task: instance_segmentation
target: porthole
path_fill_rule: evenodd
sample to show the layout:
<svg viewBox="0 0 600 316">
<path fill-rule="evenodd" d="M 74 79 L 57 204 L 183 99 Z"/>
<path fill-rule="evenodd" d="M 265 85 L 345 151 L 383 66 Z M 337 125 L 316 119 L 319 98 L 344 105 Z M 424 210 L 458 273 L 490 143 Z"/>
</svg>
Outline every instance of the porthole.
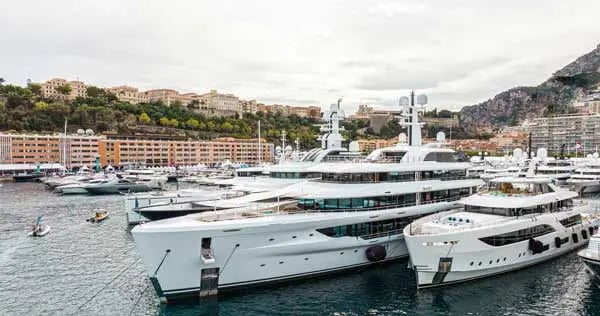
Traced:
<svg viewBox="0 0 600 316">
<path fill-rule="evenodd" d="M 489 262 L 490 266 L 492 264 L 492 260 L 490 260 Z"/>
<path fill-rule="evenodd" d="M 305 261 L 309 260 L 309 258 L 304 258 Z"/>
<path fill-rule="evenodd" d="M 498 258 L 496 262 L 497 263 L 499 263 L 500 259 Z"/>
<path fill-rule="evenodd" d="M 478 265 L 481 266 L 482 264 L 482 262 L 479 262 Z"/>
<path fill-rule="evenodd" d="M 274 238 L 270 238 L 269 241 L 274 241 L 275 239 Z"/>
<path fill-rule="evenodd" d="M 507 258 L 505 257 L 504 256 L 503 261 L 506 261 Z"/>
<path fill-rule="evenodd" d="M 340 252 L 340 255 L 343 255 L 344 253 L 345 252 Z"/>
<path fill-rule="evenodd" d="M 519 252 L 518 257 L 521 257 L 521 253 L 520 254 Z"/>
<path fill-rule="evenodd" d="M 355 249 L 354 252 L 357 253 L 359 251 Z"/>
<path fill-rule="evenodd" d="M 294 239 L 298 237 L 296 236 L 291 237 Z"/>
<path fill-rule="evenodd" d="M 311 236 L 311 237 L 315 235 L 312 233 L 310 233 L 309 236 Z"/>
<path fill-rule="evenodd" d="M 279 264 L 283 264 L 285 262 L 281 261 L 280 260 Z"/>
<path fill-rule="evenodd" d="M 259 266 L 263 267 L 266 265 L 264 264 L 262 264 Z"/>
<path fill-rule="evenodd" d="M 472 260 L 470 263 L 470 266 L 473 266 L 474 264 L 474 262 Z"/>
</svg>

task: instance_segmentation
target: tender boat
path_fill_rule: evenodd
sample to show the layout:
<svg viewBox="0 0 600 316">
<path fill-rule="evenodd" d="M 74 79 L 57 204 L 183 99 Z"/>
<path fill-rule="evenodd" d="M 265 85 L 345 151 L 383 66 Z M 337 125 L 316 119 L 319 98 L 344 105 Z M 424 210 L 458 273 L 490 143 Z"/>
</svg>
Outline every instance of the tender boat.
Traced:
<svg viewBox="0 0 600 316">
<path fill-rule="evenodd" d="M 39 181 L 44 177 L 44 173 L 39 173 L 36 172 L 32 173 L 21 173 L 13 176 L 13 180 L 16 182 L 32 182 Z"/>
<path fill-rule="evenodd" d="M 598 215 L 591 214 L 589 205 L 581 201 L 573 201 L 578 195 L 574 192 L 560 188 L 551 183 L 550 178 L 521 178 L 512 177 L 492 179 L 484 190 L 460 201 L 462 208 L 421 218 L 404 228 L 404 234 L 411 260 L 411 264 L 417 276 L 417 288 L 440 286 L 482 278 L 515 270 L 546 261 L 578 248 L 585 246 L 598 224 Z"/>
<path fill-rule="evenodd" d="M 95 212 L 94 216 L 90 217 L 91 218 L 86 219 L 86 221 L 94 223 L 98 223 L 104 221 L 109 216 L 109 212 L 107 211 L 98 211 L 96 212 Z"/>
<path fill-rule="evenodd" d="M 591 237 L 587 248 L 582 250 L 578 252 L 578 256 L 582 259 L 589 271 L 593 273 L 596 277 L 600 279 L 600 234 L 596 234 Z M 597 231 L 598 227 L 596 225 L 595 230 Z"/>
<path fill-rule="evenodd" d="M 35 237 L 41 237 L 46 235 L 50 232 L 51 228 L 50 226 L 45 224 L 41 224 L 41 216 L 39 216 L 36 221 L 37 222 L 33 225 L 31 233 L 30 231 L 28 235 L 28 236 Z"/>
<path fill-rule="evenodd" d="M 149 186 L 145 184 L 138 183 L 135 181 L 124 179 L 119 179 L 106 182 L 95 184 L 90 184 L 85 186 L 85 190 L 89 193 L 98 195 L 103 194 L 114 194 L 134 192 L 146 192 L 152 190 Z"/>
</svg>

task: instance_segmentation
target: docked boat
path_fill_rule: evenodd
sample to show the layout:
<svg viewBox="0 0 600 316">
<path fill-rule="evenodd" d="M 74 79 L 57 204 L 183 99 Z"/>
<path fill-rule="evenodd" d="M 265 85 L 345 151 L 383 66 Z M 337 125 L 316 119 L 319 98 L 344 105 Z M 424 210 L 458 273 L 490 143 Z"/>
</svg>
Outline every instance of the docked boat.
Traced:
<svg viewBox="0 0 600 316">
<path fill-rule="evenodd" d="M 567 180 L 571 178 L 572 173 L 574 173 L 577 167 L 571 160 L 565 159 L 550 159 L 539 165 L 536 169 L 536 176 L 547 177 L 551 179 L 554 183 L 558 185 L 562 185 L 567 184 Z"/>
<path fill-rule="evenodd" d="M 109 214 L 109 212 L 104 210 L 98 210 L 100 211 L 96 211 L 94 215 L 86 220 L 86 221 L 94 223 L 98 223 L 103 221 L 108 218 Z"/>
<path fill-rule="evenodd" d="M 591 237 L 587 248 L 582 250 L 578 252 L 578 256 L 582 259 L 588 270 L 598 278 L 600 278 L 600 234 L 596 234 Z M 597 231 L 598 227 L 596 225 L 595 230 Z"/>
<path fill-rule="evenodd" d="M 85 189 L 88 193 L 97 195 L 104 194 L 115 194 L 135 192 L 146 192 L 152 190 L 147 184 L 138 183 L 135 181 L 123 179 L 117 179 L 115 180 L 107 181 L 99 183 L 86 185 Z"/>
<path fill-rule="evenodd" d="M 417 107 L 411 113 L 409 125 L 412 137 L 409 145 L 401 145 L 386 151 L 385 160 L 375 160 L 382 151 L 372 153 L 373 162 L 355 163 L 322 163 L 306 169 L 320 178 L 299 183 L 284 196 L 293 198 L 275 206 L 264 205 L 263 209 L 255 205 L 231 209 L 206 212 L 151 222 L 133 227 L 132 234 L 147 271 L 158 294 L 164 300 L 171 300 L 181 296 L 213 295 L 222 290 L 232 290 L 250 286 L 314 276 L 363 267 L 408 256 L 402 232 L 404 227 L 417 218 L 456 207 L 457 200 L 474 192 L 483 182 L 478 179 L 467 179 L 466 174 L 469 164 L 454 161 L 454 151 L 437 144 L 421 146 Z"/>
<path fill-rule="evenodd" d="M 600 192 L 600 161 L 595 160 L 588 163 L 584 166 L 576 169 L 566 181 L 567 184 L 572 185 L 575 191 L 582 193 L 593 193 Z"/>
<path fill-rule="evenodd" d="M 33 172 L 35 173 L 20 173 L 13 176 L 13 180 L 16 182 L 33 182 L 40 181 L 40 179 L 44 177 L 44 173 L 39 173 Z"/>
<path fill-rule="evenodd" d="M 484 190 L 460 201 L 461 208 L 421 218 L 404 228 L 404 234 L 410 255 L 412 267 L 417 275 L 417 288 L 434 287 L 472 280 L 499 274 L 519 269 L 549 260 L 585 245 L 597 226 L 597 218 L 595 214 L 591 214 L 589 204 L 579 201 L 572 201 L 578 195 L 574 192 L 562 189 L 552 184 L 550 179 L 527 177 L 529 178 L 511 178 L 492 179 Z"/>
</svg>

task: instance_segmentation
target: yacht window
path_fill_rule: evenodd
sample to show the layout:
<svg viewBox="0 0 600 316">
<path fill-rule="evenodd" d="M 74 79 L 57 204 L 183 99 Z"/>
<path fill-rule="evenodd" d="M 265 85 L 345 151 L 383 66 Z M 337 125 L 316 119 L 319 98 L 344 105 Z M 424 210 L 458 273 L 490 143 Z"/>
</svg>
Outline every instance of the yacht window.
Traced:
<svg viewBox="0 0 600 316">
<path fill-rule="evenodd" d="M 453 152 L 430 152 L 425 156 L 424 161 L 449 162 L 456 162 L 456 158 Z"/>
<path fill-rule="evenodd" d="M 487 237 L 478 238 L 483 242 L 489 245 L 497 247 L 511 244 L 527 240 L 531 238 L 535 238 L 541 236 L 551 233 L 555 231 L 553 227 L 545 224 L 543 225 L 539 225 L 511 232 Z"/>
<path fill-rule="evenodd" d="M 420 216 L 412 216 L 386 220 L 361 223 L 346 225 L 322 228 L 317 229 L 318 232 L 327 236 L 336 238 L 348 236 L 353 237 L 358 237 L 365 239 L 377 238 L 383 236 L 401 234 L 404 228 L 413 221 L 425 215 Z"/>
<path fill-rule="evenodd" d="M 581 223 L 582 221 L 581 215 L 580 214 L 576 214 L 576 215 L 571 216 L 561 220 L 560 221 L 561 224 L 566 227 L 571 227 Z"/>
</svg>

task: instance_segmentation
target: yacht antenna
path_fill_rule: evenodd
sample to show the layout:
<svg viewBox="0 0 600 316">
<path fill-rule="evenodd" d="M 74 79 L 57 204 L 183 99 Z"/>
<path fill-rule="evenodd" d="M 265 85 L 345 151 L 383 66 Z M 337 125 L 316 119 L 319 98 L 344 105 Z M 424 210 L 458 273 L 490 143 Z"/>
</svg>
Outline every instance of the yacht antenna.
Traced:
<svg viewBox="0 0 600 316">
<path fill-rule="evenodd" d="M 285 141 L 286 133 L 285 128 L 282 132 L 281 136 L 282 144 L 281 152 L 280 163 L 282 163 L 285 159 Z"/>
<path fill-rule="evenodd" d="M 418 95 L 415 105 L 415 95 L 414 91 L 411 91 L 410 98 L 406 97 L 401 97 L 398 104 L 403 107 L 401 115 L 402 117 L 400 125 L 408 128 L 408 138 L 409 146 L 422 146 L 421 129 L 423 124 L 419 122 L 419 112 L 425 111 L 425 106 L 428 102 L 426 95 Z"/>
<path fill-rule="evenodd" d="M 329 110 L 323 113 L 323 118 L 326 122 L 326 124 L 321 125 L 320 131 L 324 133 L 318 137 L 321 141 L 321 145 L 322 149 L 333 148 L 340 148 L 343 138 L 340 132 L 344 130 L 344 128 L 339 126 L 339 122 L 345 117 L 345 114 L 341 107 L 342 98 L 338 98 L 337 104 L 331 104 Z"/>
</svg>

